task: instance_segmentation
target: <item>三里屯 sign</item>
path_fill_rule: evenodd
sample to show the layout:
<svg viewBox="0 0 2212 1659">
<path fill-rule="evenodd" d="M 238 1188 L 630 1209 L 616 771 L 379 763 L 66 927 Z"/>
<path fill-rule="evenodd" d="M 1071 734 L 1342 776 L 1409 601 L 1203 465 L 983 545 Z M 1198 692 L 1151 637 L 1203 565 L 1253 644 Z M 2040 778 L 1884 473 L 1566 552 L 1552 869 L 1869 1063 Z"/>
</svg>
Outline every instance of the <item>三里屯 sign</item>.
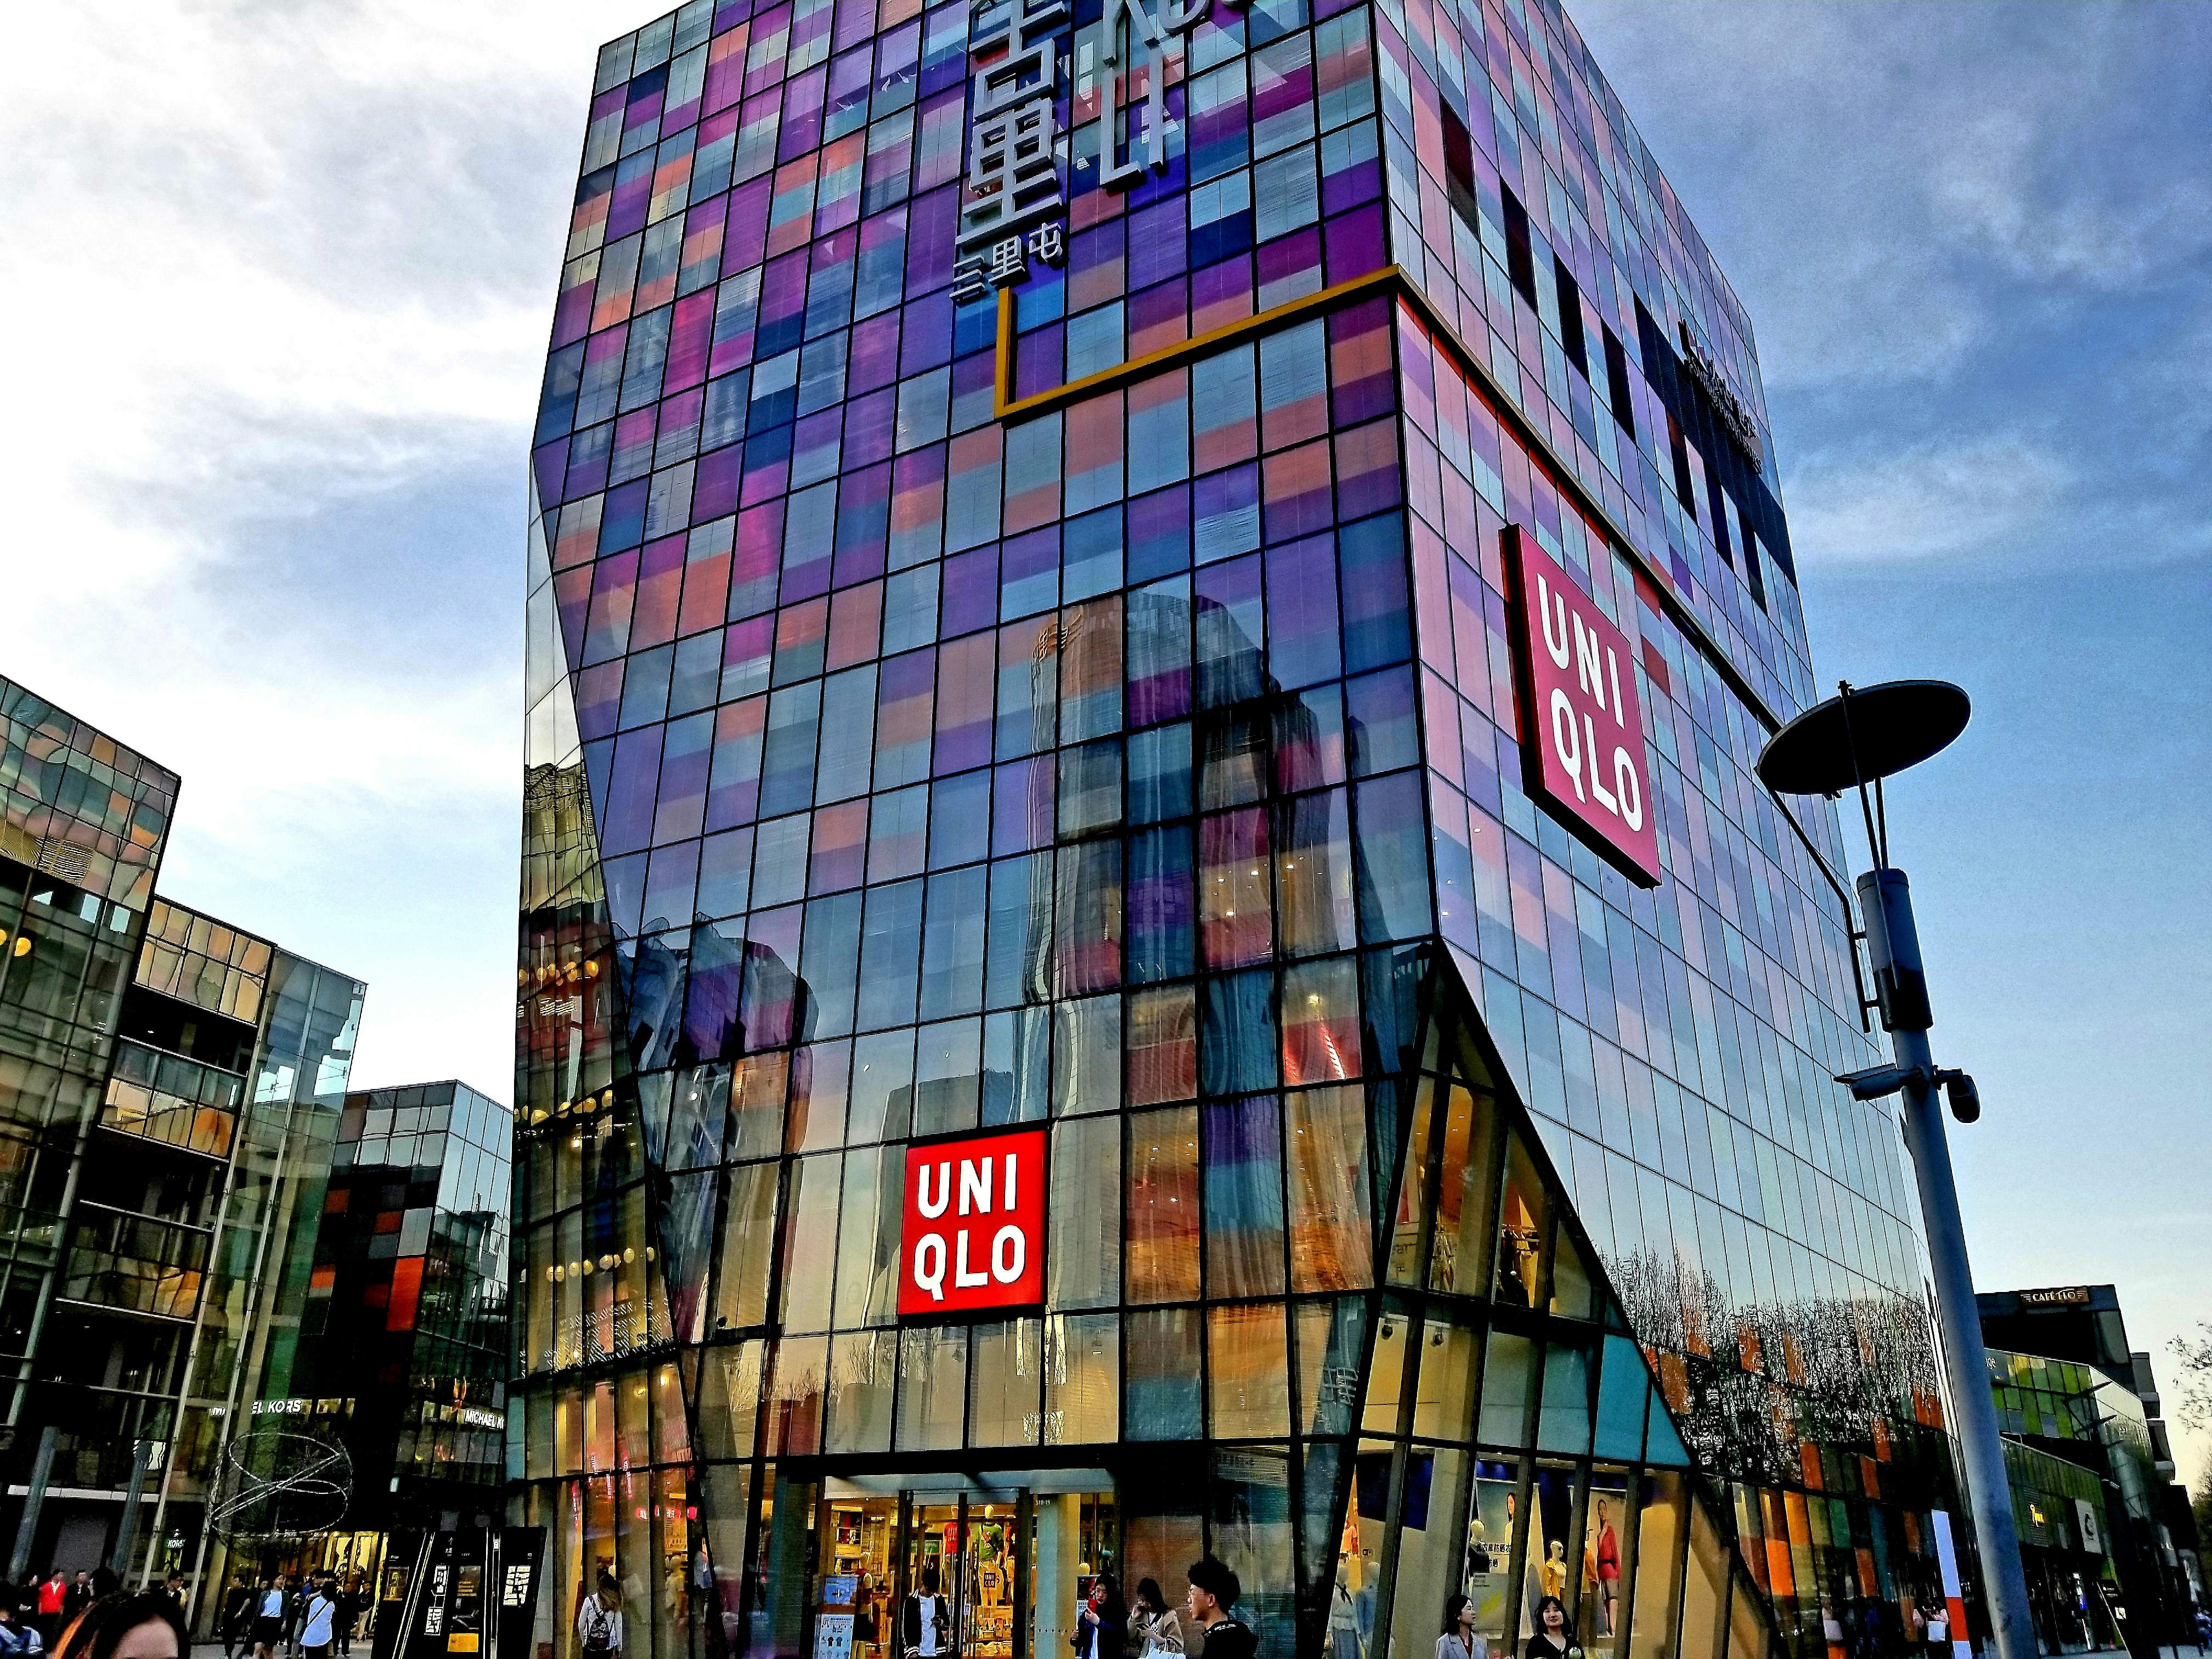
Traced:
<svg viewBox="0 0 2212 1659">
<path fill-rule="evenodd" d="M 1662 879 L 1656 831 L 1657 801 L 1650 771 L 1632 643 L 1526 531 L 1514 525 L 1504 532 L 1509 608 L 1521 681 L 1524 787 L 1639 886 L 1656 886 Z"/>
<path fill-rule="evenodd" d="M 1061 168 L 1070 159 L 1058 112 L 1064 97 L 1072 109 L 1089 107 L 1097 131 L 1092 153 L 1074 155 L 1074 168 L 1099 167 L 1098 184 L 1120 190 L 1165 173 L 1170 163 L 1168 94 L 1172 61 L 1212 0 L 1108 0 L 1097 39 L 1072 65 L 1066 59 L 1074 16 L 1068 0 L 972 0 L 968 42 L 970 87 L 966 167 L 957 235 L 953 299 L 959 305 L 1027 281 L 1032 261 L 1056 268 L 1066 261 L 1069 194 Z"/>
<path fill-rule="evenodd" d="M 906 1154 L 898 1313 L 904 1317 L 1042 1303 L 1046 1131 L 1030 1128 L 909 1146 Z"/>
</svg>

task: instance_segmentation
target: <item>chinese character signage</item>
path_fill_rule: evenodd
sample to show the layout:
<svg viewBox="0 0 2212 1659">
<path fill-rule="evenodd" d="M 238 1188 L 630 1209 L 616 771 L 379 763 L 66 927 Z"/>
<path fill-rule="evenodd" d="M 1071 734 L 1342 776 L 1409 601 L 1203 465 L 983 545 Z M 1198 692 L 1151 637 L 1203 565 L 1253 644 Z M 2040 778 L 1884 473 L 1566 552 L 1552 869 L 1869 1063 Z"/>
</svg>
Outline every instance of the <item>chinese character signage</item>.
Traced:
<svg viewBox="0 0 2212 1659">
<path fill-rule="evenodd" d="M 971 81 L 965 184 L 957 241 L 954 301 L 962 304 L 1024 281 L 1033 263 L 1058 267 L 1065 259 L 1068 205 L 1062 170 L 1066 152 L 1059 113 L 1062 92 L 1071 90 L 1064 59 L 1071 20 L 1068 0 L 973 0 L 968 48 Z M 1106 0 L 1097 97 L 1101 183 L 1123 188 L 1169 165 L 1167 86 L 1173 45 L 1206 15 L 1211 0 Z"/>
<path fill-rule="evenodd" d="M 1656 886 L 1662 879 L 1656 823 L 1656 798 L 1650 778 L 1632 643 L 1527 532 L 1515 525 L 1504 532 L 1510 609 L 1520 680 L 1524 787 L 1639 886 Z"/>
<path fill-rule="evenodd" d="M 908 1146 L 906 1158 L 898 1314 L 921 1316 L 1042 1303 L 1046 1132 L 1038 1127 Z"/>
</svg>

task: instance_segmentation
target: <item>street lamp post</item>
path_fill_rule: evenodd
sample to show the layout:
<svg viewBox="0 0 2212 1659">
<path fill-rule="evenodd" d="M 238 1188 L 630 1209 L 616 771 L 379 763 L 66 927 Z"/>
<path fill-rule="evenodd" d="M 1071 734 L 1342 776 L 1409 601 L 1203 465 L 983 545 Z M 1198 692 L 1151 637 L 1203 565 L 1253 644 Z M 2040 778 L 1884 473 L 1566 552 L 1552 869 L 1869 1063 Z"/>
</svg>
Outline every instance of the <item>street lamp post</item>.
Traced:
<svg viewBox="0 0 2212 1659">
<path fill-rule="evenodd" d="M 2039 1650 L 2022 1564 L 1939 1091 L 1963 1123 L 1979 1117 L 1978 1098 L 1971 1077 L 1936 1068 L 1927 1034 L 1933 1022 L 1907 878 L 1890 864 L 1881 781 L 1944 749 L 1964 728 L 1972 708 L 1963 690 L 1939 681 L 1901 681 L 1860 690 L 1842 684 L 1838 696 L 1807 711 L 1770 739 L 1757 764 L 1760 779 L 1773 794 L 1858 792 L 1875 867 L 1857 878 L 1857 896 L 1875 985 L 1874 1006 L 1891 1041 L 1893 1063 L 1838 1077 L 1860 1100 L 1901 1094 L 1904 1135 L 1914 1167 L 1935 1288 L 1938 1337 L 1981 1559 L 1984 1592 L 1999 1659 L 2037 1659 Z M 1808 838 L 1808 848 L 1849 908 L 1849 899 Z M 1783 808 L 1802 840 L 1805 832 Z"/>
</svg>

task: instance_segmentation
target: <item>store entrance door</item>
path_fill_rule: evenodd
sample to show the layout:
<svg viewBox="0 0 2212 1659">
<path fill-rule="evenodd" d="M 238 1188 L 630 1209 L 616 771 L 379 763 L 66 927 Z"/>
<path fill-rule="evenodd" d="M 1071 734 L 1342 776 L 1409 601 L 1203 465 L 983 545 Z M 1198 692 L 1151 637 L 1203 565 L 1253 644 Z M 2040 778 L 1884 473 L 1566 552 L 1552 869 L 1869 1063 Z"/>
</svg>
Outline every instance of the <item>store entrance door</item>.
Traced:
<svg viewBox="0 0 2212 1659">
<path fill-rule="evenodd" d="M 902 1618 L 908 1598 L 933 1581 L 946 1601 L 951 1626 L 943 1650 L 949 1659 L 1029 1659 L 1028 1583 L 1029 1506 L 1026 1493 L 1018 1491 L 907 1492 L 902 1494 L 901 1599 L 896 1614 Z"/>
<path fill-rule="evenodd" d="M 926 1643 L 942 1659 L 1061 1659 L 1097 1573 L 1126 1577 L 1112 1474 L 1103 1468 L 998 1471 L 935 1477 L 939 1485 L 905 1486 L 892 1476 L 832 1477 L 825 1482 L 814 1517 L 812 1576 L 805 1612 L 815 1620 L 814 1634 L 799 1647 L 824 1659 L 903 1659 L 902 1628 L 914 1596 L 930 1581 L 945 1601 L 941 1638 Z M 1163 1555 L 1146 1570 L 1161 1572 L 1168 1559 Z"/>
</svg>

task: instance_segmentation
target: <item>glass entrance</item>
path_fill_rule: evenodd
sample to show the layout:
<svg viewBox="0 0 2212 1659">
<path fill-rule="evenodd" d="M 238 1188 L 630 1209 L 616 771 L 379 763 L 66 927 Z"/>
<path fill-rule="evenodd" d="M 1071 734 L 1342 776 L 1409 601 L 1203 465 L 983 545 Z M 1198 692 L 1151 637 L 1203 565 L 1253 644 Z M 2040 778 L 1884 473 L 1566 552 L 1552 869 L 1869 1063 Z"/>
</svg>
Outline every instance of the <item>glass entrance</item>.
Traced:
<svg viewBox="0 0 2212 1659">
<path fill-rule="evenodd" d="M 902 1622 L 915 1597 L 933 1590 L 945 1599 L 947 1624 L 941 1636 L 933 1636 L 925 1619 L 919 1644 L 922 1652 L 951 1655 L 959 1650 L 963 1625 L 959 1614 L 965 1598 L 962 1579 L 964 1559 L 961 1544 L 962 1494 L 914 1492 L 904 1495 L 903 1583 L 896 1620 Z M 894 1626 L 893 1640 L 901 1640 Z"/>
<path fill-rule="evenodd" d="M 1016 1564 L 1022 1540 L 1021 1506 L 1017 1498 L 1011 1502 L 969 1501 L 965 1516 L 959 1650 L 961 1659 L 1015 1659 L 1018 1613 L 1016 1584 Z"/>
</svg>

